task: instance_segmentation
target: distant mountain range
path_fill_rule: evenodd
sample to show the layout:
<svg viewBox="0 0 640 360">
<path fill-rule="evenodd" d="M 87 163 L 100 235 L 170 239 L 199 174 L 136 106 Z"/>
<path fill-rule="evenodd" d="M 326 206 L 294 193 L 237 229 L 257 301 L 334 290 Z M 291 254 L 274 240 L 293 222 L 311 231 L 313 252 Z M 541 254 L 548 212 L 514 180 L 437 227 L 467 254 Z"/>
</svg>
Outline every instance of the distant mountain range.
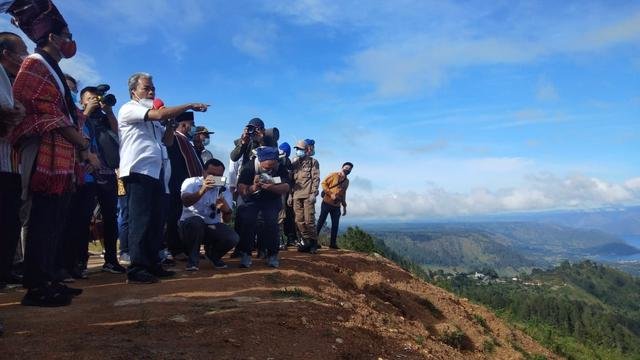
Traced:
<svg viewBox="0 0 640 360">
<path fill-rule="evenodd" d="M 574 228 L 554 223 L 544 223 L 517 221 L 499 221 L 493 222 L 447 223 L 405 223 L 362 226 L 372 235 L 384 241 L 386 245 L 401 255 L 426 268 L 440 268 L 449 270 L 470 271 L 485 268 L 492 268 L 504 275 L 516 274 L 523 271 L 527 272 L 536 267 L 546 268 L 566 260 L 576 261 L 584 259 L 594 259 L 615 266 L 620 261 L 614 260 L 640 254 L 640 249 L 625 243 L 620 237 L 597 230 Z M 632 262 L 624 261 L 624 271 L 640 274 L 640 261 Z"/>
</svg>

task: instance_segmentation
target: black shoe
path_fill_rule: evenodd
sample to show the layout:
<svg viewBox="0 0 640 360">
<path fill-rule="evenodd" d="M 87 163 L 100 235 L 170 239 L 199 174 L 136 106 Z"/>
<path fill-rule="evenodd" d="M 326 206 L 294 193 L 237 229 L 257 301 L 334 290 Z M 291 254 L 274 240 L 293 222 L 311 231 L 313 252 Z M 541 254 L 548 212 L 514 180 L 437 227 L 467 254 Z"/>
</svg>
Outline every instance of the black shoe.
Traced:
<svg viewBox="0 0 640 360">
<path fill-rule="evenodd" d="M 0 279 L 0 282 L 3 282 L 7 284 L 14 284 L 12 285 L 19 284 L 17 285 L 22 284 L 23 280 L 23 279 L 22 275 L 20 275 L 16 274 L 12 272 L 8 275 Z"/>
<path fill-rule="evenodd" d="M 77 279 L 88 279 L 88 273 L 79 267 L 76 267 L 76 268 L 72 270 L 69 274 L 70 274 L 72 278 Z"/>
<path fill-rule="evenodd" d="M 64 284 L 60 283 L 56 283 L 51 286 L 51 288 L 54 292 L 58 292 L 64 294 L 64 295 L 68 295 L 73 297 L 81 295 L 83 291 L 83 289 L 81 289 L 69 287 Z"/>
<path fill-rule="evenodd" d="M 172 259 L 168 258 L 165 258 L 161 260 L 161 265 L 168 266 L 174 266 L 176 265 L 176 261 Z"/>
<path fill-rule="evenodd" d="M 25 306 L 54 307 L 65 306 L 71 303 L 72 296 L 53 291 L 50 288 L 44 287 L 43 288 L 29 289 L 23 298 L 21 304 Z"/>
<path fill-rule="evenodd" d="M 171 277 L 175 275 L 177 273 L 174 271 L 166 270 L 159 265 L 149 271 L 149 273 L 157 277 L 163 278 L 166 277 Z"/>
<path fill-rule="evenodd" d="M 111 273 L 116 274 L 122 274 L 126 272 L 126 270 L 124 267 L 117 263 L 105 263 L 102 267 L 102 271 Z"/>
<path fill-rule="evenodd" d="M 146 284 L 150 284 L 159 282 L 158 278 L 149 272 L 145 270 L 141 270 L 134 273 L 131 273 L 127 275 L 127 283 Z"/>
<path fill-rule="evenodd" d="M 330 245 L 329 247 L 332 249 L 337 249 L 335 250 L 341 249 L 336 245 Z"/>
</svg>

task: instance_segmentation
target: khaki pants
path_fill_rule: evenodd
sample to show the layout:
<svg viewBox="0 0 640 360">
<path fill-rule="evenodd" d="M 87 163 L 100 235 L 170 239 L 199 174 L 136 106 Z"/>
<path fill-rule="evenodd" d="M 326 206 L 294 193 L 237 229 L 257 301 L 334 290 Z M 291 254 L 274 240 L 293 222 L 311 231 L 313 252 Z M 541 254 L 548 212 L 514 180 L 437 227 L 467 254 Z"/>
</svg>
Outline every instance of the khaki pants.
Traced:
<svg viewBox="0 0 640 360">
<path fill-rule="evenodd" d="M 316 198 L 304 198 L 300 199 L 293 199 L 293 208 L 295 215 L 295 222 L 299 232 L 304 240 L 314 241 L 317 242 L 317 235 L 315 221 L 315 202 L 311 202 Z"/>
</svg>

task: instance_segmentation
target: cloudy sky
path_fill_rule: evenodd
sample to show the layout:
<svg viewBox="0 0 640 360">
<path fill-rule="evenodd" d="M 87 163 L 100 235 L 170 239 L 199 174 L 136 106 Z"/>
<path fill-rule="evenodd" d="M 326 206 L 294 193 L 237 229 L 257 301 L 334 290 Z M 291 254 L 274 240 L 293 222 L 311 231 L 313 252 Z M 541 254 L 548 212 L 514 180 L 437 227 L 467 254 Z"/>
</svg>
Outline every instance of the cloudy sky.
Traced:
<svg viewBox="0 0 640 360">
<path fill-rule="evenodd" d="M 281 129 L 282 142 L 314 137 L 323 176 L 337 169 L 345 160 L 356 163 L 348 196 L 350 214 L 353 219 L 431 219 L 448 216 L 566 208 L 571 209 L 640 204 L 640 3 L 636 1 L 454 1 L 439 0 L 353 1 L 277 1 L 115 0 L 97 3 L 81 0 L 57 0 L 80 49 L 77 56 L 62 66 L 85 85 L 108 82 L 121 102 L 127 97 L 126 80 L 136 70 L 153 73 L 159 96 L 169 105 L 200 100 L 213 105 L 209 112 L 195 119 L 215 131 L 210 149 L 221 158 L 227 158 L 233 142 L 249 119 L 256 116 Z M 0 30 L 13 29 L 6 16 L 0 19 Z"/>
</svg>

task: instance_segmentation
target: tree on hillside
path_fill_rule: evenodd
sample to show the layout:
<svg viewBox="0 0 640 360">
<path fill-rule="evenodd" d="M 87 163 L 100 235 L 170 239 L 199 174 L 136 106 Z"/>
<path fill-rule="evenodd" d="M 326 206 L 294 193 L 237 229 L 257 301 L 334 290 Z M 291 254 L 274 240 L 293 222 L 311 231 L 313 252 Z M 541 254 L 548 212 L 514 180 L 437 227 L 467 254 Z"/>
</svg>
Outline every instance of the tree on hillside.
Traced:
<svg viewBox="0 0 640 360">
<path fill-rule="evenodd" d="M 349 227 L 345 233 L 338 238 L 338 243 L 341 248 L 348 249 L 360 252 L 370 253 L 375 252 L 380 252 L 376 245 L 374 238 L 369 234 L 357 226 L 355 227 Z"/>
</svg>

